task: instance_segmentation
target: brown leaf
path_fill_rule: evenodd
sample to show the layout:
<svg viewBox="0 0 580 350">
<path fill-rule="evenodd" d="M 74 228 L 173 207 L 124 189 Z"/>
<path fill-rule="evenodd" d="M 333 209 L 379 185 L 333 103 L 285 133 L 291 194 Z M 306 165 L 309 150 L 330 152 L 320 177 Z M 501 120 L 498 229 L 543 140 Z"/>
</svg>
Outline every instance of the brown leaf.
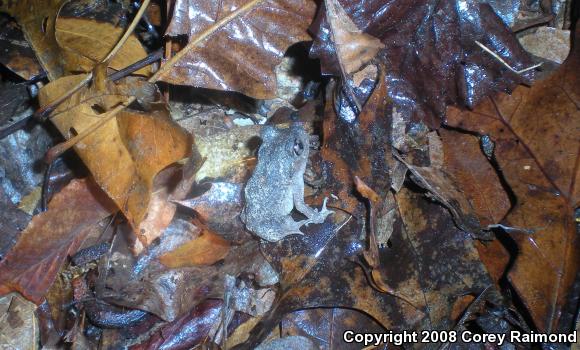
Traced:
<svg viewBox="0 0 580 350">
<path fill-rule="evenodd" d="M 343 340 L 343 333 L 347 330 L 353 330 L 354 332 L 379 333 L 384 331 L 384 328 L 373 319 L 360 311 L 340 308 L 313 308 L 315 309 L 300 310 L 286 315 L 282 321 L 280 326 L 281 336 L 294 335 L 305 336 L 311 339 L 317 343 L 319 349 L 334 349 L 338 348 L 346 350 L 358 350 L 361 348 L 360 344 L 346 343 Z"/>
<path fill-rule="evenodd" d="M 0 3 L 0 12 L 5 12 L 16 18 L 27 40 L 33 49 L 40 63 L 47 73 L 48 77 L 52 81 L 67 74 L 90 70 L 100 58 L 104 58 L 123 34 L 124 29 L 115 27 L 110 24 L 86 19 L 74 18 L 57 18 L 60 10 L 69 0 L 23 0 L 21 1 L 4 1 Z M 142 46 L 136 38 L 132 35 L 110 64 L 112 68 L 120 69 L 145 57 L 146 54 Z M 139 71 L 143 74 L 148 73 L 150 69 L 146 68 Z"/>
<path fill-rule="evenodd" d="M 502 186 L 498 175 L 489 161 L 482 152 L 478 138 L 472 135 L 451 131 L 444 129 L 439 130 L 444 149 L 444 170 L 451 175 L 473 207 L 482 226 L 499 223 L 507 213 L 511 206 L 509 198 Z"/>
<path fill-rule="evenodd" d="M 177 268 L 191 266 L 211 265 L 224 258 L 228 254 L 230 246 L 229 242 L 211 231 L 206 229 L 201 232 L 200 236 L 159 257 L 160 262 L 168 268 Z"/>
<path fill-rule="evenodd" d="M 0 2 L 0 12 L 5 12 L 14 17 L 15 17 L 37 57 L 40 63 L 47 73 L 50 80 L 54 80 L 64 74 L 63 58 L 61 50 L 56 41 L 55 32 L 55 24 L 59 9 L 69 0 L 29 0 L 15 1 L 11 0 Z"/>
<path fill-rule="evenodd" d="M 373 59 L 384 46 L 378 39 L 368 34 L 362 32 L 350 18 L 337 0 L 325 0 L 325 5 L 327 13 L 327 17 L 332 34 L 333 41 L 337 54 L 337 58 L 344 74 L 349 75 L 358 71 Z"/>
<path fill-rule="evenodd" d="M 408 168 L 411 173 L 411 177 L 416 184 L 428 191 L 431 196 L 448 208 L 454 219 L 456 225 L 465 231 L 476 235 L 481 229 L 480 224 L 471 204 L 464 195 L 461 190 L 455 183 L 449 173 L 446 172 L 442 165 L 433 159 L 434 155 L 431 149 L 430 155 L 431 161 L 431 166 L 417 166 L 410 164 L 401 158 L 399 158 Z M 434 137 L 430 137 L 430 147 L 433 140 L 438 139 L 438 136 L 433 132 Z"/>
<path fill-rule="evenodd" d="M 193 348 L 197 345 L 206 342 L 209 333 L 214 325 L 220 321 L 220 317 L 222 313 L 223 301 L 217 300 L 207 300 L 196 307 L 187 314 L 176 320 L 163 326 L 148 339 L 144 342 L 132 346 L 128 349 L 135 350 L 144 350 L 163 349 L 172 350 Z"/>
<path fill-rule="evenodd" d="M 568 302 L 572 297 L 571 288 L 578 272 L 580 252 L 573 218 L 574 208 L 578 206 L 580 174 L 579 168 L 580 132 L 580 94 L 577 88 L 580 84 L 580 45 L 575 45 L 571 55 L 561 67 L 546 79 L 538 82 L 530 88 L 518 87 L 511 96 L 501 95 L 487 99 L 473 111 L 461 111 L 450 108 L 448 121 L 450 125 L 476 132 L 483 135 L 488 134 L 495 143 L 495 157 L 507 182 L 517 198 L 517 202 L 505 219 L 504 225 L 520 229 L 509 231 L 519 247 L 519 254 L 508 276 L 510 281 L 528 309 L 538 329 L 543 332 L 556 332 L 570 329 L 574 310 L 567 310 Z"/>
<path fill-rule="evenodd" d="M 0 298 L 0 315 L 3 315 L 0 319 L 0 342 L 5 349 L 27 349 L 34 350 L 38 349 L 39 333 L 39 328 L 38 321 L 35 314 L 36 305 L 24 299 L 16 293 L 13 293 Z"/>
<path fill-rule="evenodd" d="M 75 149 L 98 183 L 115 202 L 128 219 L 134 228 L 138 228 L 147 211 L 154 178 L 158 172 L 171 164 L 188 156 L 191 151 L 192 140 L 190 136 L 172 121 L 167 111 L 163 109 L 146 114 L 127 110 L 120 113 L 117 118 L 111 120 L 77 144 Z M 77 92 L 59 106 L 52 115 L 51 120 L 67 139 L 90 128 L 99 121 L 101 112 L 123 101 L 138 90 L 155 91 L 153 87 L 139 80 L 131 79 L 130 83 L 120 84 L 109 82 L 105 92 L 98 91 L 93 87 Z M 64 77 L 45 86 L 39 93 L 40 104 L 49 104 L 83 79 L 83 75 Z M 143 236 L 138 235 L 145 246 L 150 241 Z"/>
<path fill-rule="evenodd" d="M 250 9 L 214 32 L 201 44 L 201 48 L 188 53 L 162 80 L 173 84 L 194 86 L 222 90 L 238 91 L 252 97 L 262 99 L 275 97 L 276 87 L 276 79 L 273 68 L 279 64 L 287 48 L 296 42 L 309 40 L 306 30 L 314 14 L 315 8 L 314 2 L 309 0 L 254 0 L 250 1 L 234 0 L 215 2 L 200 0 L 179 0 L 175 3 L 173 17 L 166 34 L 171 36 L 188 35 L 191 40 L 199 36 L 242 6 L 250 6 Z M 191 12 L 196 14 L 194 19 L 190 17 Z"/>
<path fill-rule="evenodd" d="M 26 40 L 22 32 L 14 20 L 4 14 L 0 14 L 0 26 L 1 30 L 0 39 L 0 52 L 3 52 L 0 56 L 0 62 L 10 70 L 17 74 L 25 80 L 29 80 L 39 76 L 44 72 L 38 61 L 32 49 Z"/>
<path fill-rule="evenodd" d="M 65 67 L 67 72 L 90 72 L 94 67 L 96 62 L 101 62 L 115 45 L 125 32 L 124 28 L 107 23 L 83 18 L 65 18 L 59 17 L 56 23 L 56 40 L 62 50 L 62 55 L 65 61 Z M 109 67 L 119 70 L 146 57 L 147 53 L 137 38 L 133 35 L 125 42 L 117 54 L 113 57 L 109 63 Z M 150 72 L 150 68 L 146 67 L 134 72 L 138 74 L 146 75 Z"/>
<path fill-rule="evenodd" d="M 17 243 L 0 263 L 0 294 L 12 291 L 18 291 L 28 299 L 38 304 L 52 284 L 67 256 L 74 254 L 94 225 L 115 211 L 114 205 L 92 180 L 85 179 L 73 181 L 54 197 L 49 206 L 48 211 L 35 216 L 20 237 Z"/>
<path fill-rule="evenodd" d="M 533 77 L 532 71 L 521 75 L 512 72 L 475 44 L 475 40 L 483 43 L 517 70 L 532 66 L 532 61 L 511 32 L 488 4 L 455 0 L 425 0 L 402 5 L 399 1 L 370 0 L 362 2 L 357 0 L 337 0 L 355 25 L 365 33 L 379 39 L 386 46 L 379 58 L 387 68 L 388 93 L 395 108 L 404 116 L 405 120 L 422 121 L 429 126 L 438 127 L 448 105 L 462 105 L 473 106 L 485 96 L 494 91 L 504 91 L 523 81 L 527 81 Z M 310 56 L 321 59 L 322 73 L 340 76 L 338 60 L 339 53 L 335 51 L 326 12 L 322 6 L 310 30 L 315 38 L 310 52 Z"/>
</svg>

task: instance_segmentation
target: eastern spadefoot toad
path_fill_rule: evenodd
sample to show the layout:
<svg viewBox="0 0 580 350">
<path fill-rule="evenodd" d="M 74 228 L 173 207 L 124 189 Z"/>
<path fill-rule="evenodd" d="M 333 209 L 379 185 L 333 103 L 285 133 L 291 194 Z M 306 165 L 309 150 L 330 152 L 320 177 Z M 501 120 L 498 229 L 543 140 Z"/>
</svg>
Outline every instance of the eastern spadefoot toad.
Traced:
<svg viewBox="0 0 580 350">
<path fill-rule="evenodd" d="M 245 188 L 245 206 L 240 217 L 248 229 L 263 239 L 273 242 L 278 241 L 289 235 L 296 234 L 302 234 L 300 227 L 313 223 L 318 224 L 323 223 L 327 216 L 333 212 L 326 208 L 326 198 L 320 210 L 313 209 L 304 202 L 304 181 L 303 176 L 305 171 L 309 153 L 309 140 L 308 135 L 301 124 L 293 123 L 289 128 L 281 129 L 271 126 L 265 126 L 262 131 L 261 136 L 263 142 L 258 151 L 258 161 L 255 169 Z M 296 222 L 290 214 L 294 207 L 307 218 Z"/>
</svg>

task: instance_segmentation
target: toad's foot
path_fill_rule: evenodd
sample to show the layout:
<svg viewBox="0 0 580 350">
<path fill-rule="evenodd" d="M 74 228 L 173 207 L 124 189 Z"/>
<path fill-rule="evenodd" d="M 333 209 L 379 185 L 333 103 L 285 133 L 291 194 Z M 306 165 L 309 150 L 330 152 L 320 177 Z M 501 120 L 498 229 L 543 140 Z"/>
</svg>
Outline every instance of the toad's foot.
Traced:
<svg viewBox="0 0 580 350">
<path fill-rule="evenodd" d="M 334 212 L 335 211 L 328 210 L 326 206 L 326 205 L 328 198 L 324 198 L 323 204 L 320 210 L 314 210 L 314 215 L 313 215 L 306 220 L 302 221 L 304 225 L 308 225 L 312 223 L 316 224 L 320 224 L 324 222 L 325 221 L 327 216 L 333 214 Z"/>
</svg>

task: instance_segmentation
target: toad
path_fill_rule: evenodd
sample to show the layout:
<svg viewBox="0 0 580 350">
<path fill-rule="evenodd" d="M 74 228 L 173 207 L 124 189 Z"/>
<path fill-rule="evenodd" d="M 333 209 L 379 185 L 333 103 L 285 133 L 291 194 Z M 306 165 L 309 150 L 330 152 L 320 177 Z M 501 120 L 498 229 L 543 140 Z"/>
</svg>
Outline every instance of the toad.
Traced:
<svg viewBox="0 0 580 350">
<path fill-rule="evenodd" d="M 305 171 L 309 153 L 309 137 L 301 124 L 293 123 L 289 128 L 281 129 L 271 126 L 265 126 L 261 132 L 262 144 L 258 151 L 258 161 L 254 171 L 245 188 L 245 206 L 240 216 L 247 229 L 263 239 L 271 242 L 275 242 L 294 234 L 302 235 L 300 228 L 305 225 L 323 223 L 328 215 L 334 212 L 326 209 L 326 198 L 320 210 L 313 209 L 304 202 L 304 181 L 303 176 Z M 307 218 L 296 222 L 291 215 L 293 207 Z"/>
</svg>

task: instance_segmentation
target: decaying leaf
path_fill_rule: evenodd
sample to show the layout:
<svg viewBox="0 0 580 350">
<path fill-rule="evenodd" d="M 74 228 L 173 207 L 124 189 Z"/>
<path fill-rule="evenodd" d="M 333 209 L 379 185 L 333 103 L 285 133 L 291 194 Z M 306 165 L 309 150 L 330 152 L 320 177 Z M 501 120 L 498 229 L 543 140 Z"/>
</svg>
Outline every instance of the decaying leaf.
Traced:
<svg viewBox="0 0 580 350">
<path fill-rule="evenodd" d="M 573 220 L 574 208 L 578 207 L 580 174 L 579 168 L 580 96 L 577 88 L 580 84 L 580 46 L 576 44 L 570 56 L 560 68 L 546 79 L 538 82 L 530 88 L 518 87 L 511 96 L 502 95 L 487 99 L 473 111 L 450 110 L 448 123 L 453 126 L 490 136 L 495 145 L 494 156 L 506 181 L 518 200 L 502 224 L 515 229 L 507 230 L 519 246 L 519 254 L 508 276 L 510 281 L 528 309 L 539 330 L 549 332 L 566 331 L 570 327 L 573 311 L 568 309 L 568 300 L 575 297 L 571 294 L 571 287 L 578 273 L 580 253 L 576 230 Z"/>
<path fill-rule="evenodd" d="M 13 291 L 17 291 L 30 300 L 38 304 L 42 301 L 44 295 L 50 287 L 66 258 L 74 253 L 82 243 L 93 226 L 116 210 L 114 205 L 95 183 L 88 179 L 73 181 L 54 197 L 50 203 L 48 211 L 35 216 L 23 233 L 16 244 L 0 263 L 0 293 L 4 294 Z"/>
<path fill-rule="evenodd" d="M 121 112 L 117 118 L 111 120 L 76 145 L 75 149 L 83 161 L 91 171 L 97 182 L 114 201 L 129 220 L 134 228 L 138 228 L 147 211 L 154 178 L 157 173 L 174 162 L 186 158 L 191 152 L 192 141 L 190 136 L 172 121 L 166 110 L 162 109 L 147 114 L 129 111 Z M 125 100 L 129 96 L 136 94 L 136 90 L 155 91 L 153 87 L 139 80 L 131 80 L 131 83 L 121 84 L 108 83 L 108 91 L 100 92 L 94 87 L 77 92 L 59 106 L 52 115 L 51 120 L 65 137 L 69 138 L 90 128 L 99 121 L 100 114 Z M 47 85 L 40 91 L 39 99 L 43 105 L 55 100 L 83 79 L 83 75 L 64 77 Z M 150 241 L 137 232 L 143 244 L 147 245 Z"/>
<path fill-rule="evenodd" d="M 38 349 L 39 331 L 38 321 L 35 314 L 36 305 L 24 299 L 16 293 L 12 293 L 0 298 L 0 343 L 3 349 L 19 349 L 34 350 Z"/>
<path fill-rule="evenodd" d="M 121 27 L 116 27 L 111 24 L 83 18 L 65 18 L 57 18 L 55 29 L 56 31 L 56 41 L 62 50 L 61 52 L 65 61 L 65 67 L 66 71 L 75 73 L 91 71 L 97 63 L 102 61 L 123 35 L 125 30 Z M 119 51 L 112 59 L 109 63 L 109 67 L 119 70 L 147 56 L 147 53 L 135 36 L 131 36 L 124 44 Z M 134 73 L 146 75 L 151 71 L 148 67 L 137 71 Z"/>
<path fill-rule="evenodd" d="M 160 349 L 169 349 L 173 350 L 180 349 L 193 348 L 197 345 L 205 342 L 212 327 L 219 322 L 222 308 L 224 303 L 219 300 L 207 300 L 196 307 L 179 319 L 165 325 L 144 342 L 130 347 L 131 350 Z"/>
<path fill-rule="evenodd" d="M 22 77 L 23 79 L 28 80 L 38 77 L 43 73 L 43 71 L 35 56 L 34 52 L 24 37 L 22 32 L 14 20 L 3 14 L 0 14 L 0 52 L 3 52 L 0 56 L 0 62 L 10 70 Z"/>
<path fill-rule="evenodd" d="M 280 336 L 286 336 L 291 335 L 307 337 L 316 343 L 318 349 L 334 349 L 340 345 L 340 348 L 346 350 L 360 350 L 360 344 L 347 344 L 342 341 L 343 333 L 347 330 L 351 330 L 355 332 L 379 333 L 384 331 L 383 327 L 370 317 L 359 311 L 350 309 L 334 308 L 316 308 L 314 309 L 300 310 L 287 315 L 284 318 L 281 322 L 280 331 Z"/>
<path fill-rule="evenodd" d="M 64 74 L 63 57 L 55 36 L 55 24 L 59 9 L 69 0 L 33 0 L 11 1 L 2 1 L 0 4 L 0 12 L 5 12 L 14 17 L 17 21 L 25 35 L 26 39 L 33 49 L 41 65 L 47 73 L 49 79 L 54 80 Z"/>
<path fill-rule="evenodd" d="M 329 25 L 332 35 L 333 43 L 337 53 L 337 59 L 343 73 L 347 76 L 358 71 L 373 59 L 384 46 L 378 39 L 361 31 L 356 25 L 348 16 L 348 15 L 337 0 L 325 0 L 324 4 L 326 8 Z"/>
<path fill-rule="evenodd" d="M 190 41 L 200 37 L 204 39 L 199 48 L 188 53 L 162 80 L 173 84 L 188 85 L 213 89 L 237 91 L 255 98 L 274 98 L 276 90 L 276 78 L 273 70 L 280 62 L 287 48 L 296 42 L 309 40 L 306 30 L 314 14 L 315 4 L 310 0 L 253 0 L 249 1 L 233 0 L 215 2 L 200 0 L 177 0 L 174 6 L 174 13 L 167 32 L 169 36 L 188 35 Z M 214 32 L 208 33 L 212 26 L 218 24 L 242 6 L 249 8 L 245 12 Z M 190 16 L 191 12 L 197 14 L 194 18 Z M 227 54 L 223 52 L 231 48 Z"/>
<path fill-rule="evenodd" d="M 191 266 L 211 265 L 222 259 L 228 254 L 230 246 L 229 242 L 225 240 L 218 235 L 209 230 L 203 230 L 198 237 L 159 257 L 160 262 L 167 267 L 172 268 L 177 268 Z"/>
<path fill-rule="evenodd" d="M 458 0 L 429 0 L 404 6 L 395 1 L 372 0 L 362 2 L 354 0 L 337 0 L 354 23 L 362 32 L 380 39 L 385 46 L 380 59 L 385 65 L 389 96 L 397 110 L 406 120 L 421 121 L 433 127 L 438 126 L 448 104 L 474 106 L 485 96 L 495 91 L 507 91 L 520 82 L 528 82 L 533 76 L 532 71 L 519 75 L 511 71 L 489 54 L 476 45 L 476 40 L 489 48 L 517 70 L 532 67 L 532 62 L 517 40 L 488 4 Z M 321 59 L 322 73 L 340 76 L 339 66 L 330 33 L 329 22 L 325 11 L 319 10 L 317 19 L 310 29 L 315 37 L 310 56 Z"/>
</svg>

